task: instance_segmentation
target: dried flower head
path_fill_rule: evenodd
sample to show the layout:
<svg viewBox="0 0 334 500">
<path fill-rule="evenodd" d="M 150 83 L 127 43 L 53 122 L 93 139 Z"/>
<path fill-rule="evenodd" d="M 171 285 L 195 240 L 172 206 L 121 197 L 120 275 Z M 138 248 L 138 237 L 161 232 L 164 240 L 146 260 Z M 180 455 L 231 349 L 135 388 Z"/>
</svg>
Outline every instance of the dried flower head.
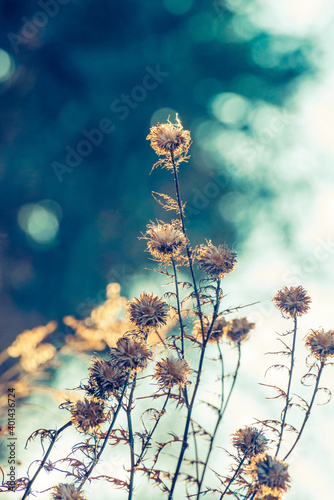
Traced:
<svg viewBox="0 0 334 500">
<path fill-rule="evenodd" d="M 226 336 L 231 326 L 230 322 L 227 321 L 223 316 L 219 316 L 215 321 L 211 331 L 210 336 L 208 342 L 213 343 L 217 342 L 224 336 Z M 194 324 L 193 335 L 201 342 L 203 337 L 202 333 L 202 329 L 200 320 L 196 320 Z M 207 318 L 203 318 L 204 335 L 206 339 L 207 337 L 212 319 Z"/>
<path fill-rule="evenodd" d="M 237 448 L 238 452 L 249 457 L 257 455 L 262 453 L 266 450 L 269 441 L 264 435 L 262 431 L 260 431 L 254 427 L 245 427 L 240 429 L 234 434 L 232 436 L 232 442 L 233 446 Z"/>
<path fill-rule="evenodd" d="M 173 258 L 177 257 L 185 246 L 186 244 L 186 239 L 182 231 L 174 224 L 169 224 L 160 223 L 156 224 L 152 224 L 148 225 L 148 229 L 144 237 L 148 239 L 147 247 L 152 256 L 162 262 L 168 263 Z"/>
<path fill-rule="evenodd" d="M 154 378 L 158 380 L 159 384 L 168 389 L 172 388 L 174 385 L 178 385 L 182 388 L 186 383 L 190 372 L 190 368 L 187 360 L 170 357 L 162 360 L 156 363 Z"/>
<path fill-rule="evenodd" d="M 86 500 L 86 497 L 80 492 L 71 484 L 68 484 L 62 483 L 54 487 L 51 495 L 51 499 L 54 500 Z"/>
<path fill-rule="evenodd" d="M 191 138 L 189 130 L 184 130 L 180 120 L 176 113 L 176 123 L 174 124 L 170 122 L 169 117 L 167 123 L 161 124 L 151 127 L 149 134 L 146 139 L 151 141 L 151 147 L 153 148 L 157 155 L 169 155 L 173 152 L 174 157 L 178 157 L 183 153 L 187 153 L 190 145 Z"/>
<path fill-rule="evenodd" d="M 280 290 L 276 294 L 273 299 L 274 304 L 282 313 L 287 315 L 292 318 L 296 316 L 300 316 L 304 314 L 309 310 L 310 306 L 311 298 L 307 294 L 306 290 L 301 286 L 295 287 L 284 287 Z"/>
<path fill-rule="evenodd" d="M 98 398 L 105 398 L 116 392 L 119 388 L 124 386 L 127 377 L 123 370 L 118 367 L 114 362 L 98 358 L 93 358 L 91 366 L 89 370 L 89 384 L 87 389 L 90 394 L 92 394 Z"/>
<path fill-rule="evenodd" d="M 91 430 L 99 428 L 106 420 L 106 416 L 104 410 L 104 403 L 94 399 L 90 400 L 84 398 L 84 401 L 79 401 L 74 404 L 70 410 L 72 415 L 71 420 L 78 430 L 88 433 Z"/>
<path fill-rule="evenodd" d="M 127 372 L 132 370 L 138 372 L 146 368 L 148 362 L 152 356 L 152 352 L 146 341 L 140 338 L 123 337 L 117 341 L 116 348 L 113 349 L 111 355 L 111 362 L 116 365 L 119 369 Z"/>
<path fill-rule="evenodd" d="M 238 343 L 246 340 L 250 331 L 255 328 L 255 324 L 250 322 L 245 318 L 237 318 L 233 319 L 230 323 L 230 328 L 226 332 L 227 337 L 230 341 Z"/>
<path fill-rule="evenodd" d="M 257 494 L 257 498 L 261 498 L 261 499 L 267 495 L 272 495 L 280 498 L 282 494 L 289 489 L 290 477 L 288 471 L 288 466 L 285 462 L 277 460 L 277 459 L 265 453 L 264 454 L 255 456 L 251 462 L 251 473 L 255 482 L 254 488 Z"/>
<path fill-rule="evenodd" d="M 310 334 L 307 337 L 305 343 L 306 347 L 310 350 L 313 356 L 321 361 L 324 361 L 328 358 L 334 356 L 334 329 L 326 332 L 322 329 L 312 330 Z"/>
<path fill-rule="evenodd" d="M 139 299 L 135 298 L 128 303 L 127 308 L 127 315 L 131 322 L 140 327 L 151 327 L 155 328 L 166 323 L 169 308 L 167 303 L 163 301 L 152 293 L 141 292 Z"/>
<path fill-rule="evenodd" d="M 197 260 L 200 268 L 213 278 L 222 279 L 227 274 L 233 271 L 234 267 L 235 269 L 237 252 L 231 250 L 230 251 L 226 245 L 215 246 L 209 241 L 207 245 L 200 245 L 197 254 Z"/>
</svg>

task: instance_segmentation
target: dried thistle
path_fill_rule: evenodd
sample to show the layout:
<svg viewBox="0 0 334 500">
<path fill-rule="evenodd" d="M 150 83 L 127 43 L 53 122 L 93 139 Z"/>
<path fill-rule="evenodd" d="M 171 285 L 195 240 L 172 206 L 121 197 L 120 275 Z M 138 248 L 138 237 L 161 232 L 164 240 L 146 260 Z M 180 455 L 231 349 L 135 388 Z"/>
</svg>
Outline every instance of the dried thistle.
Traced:
<svg viewBox="0 0 334 500">
<path fill-rule="evenodd" d="M 175 158 L 188 151 L 191 139 L 189 130 L 184 130 L 180 120 L 176 113 L 176 123 L 174 124 L 170 122 L 168 117 L 167 123 L 161 124 L 151 127 L 149 134 L 146 139 L 151 141 L 150 145 L 159 156 L 168 155 L 172 152 Z"/>
<path fill-rule="evenodd" d="M 233 271 L 235 269 L 237 252 L 228 249 L 226 245 L 214 246 L 210 240 L 207 245 L 201 244 L 197 253 L 197 260 L 200 268 L 212 278 L 222 279 L 227 274 Z"/>
<path fill-rule="evenodd" d="M 117 341 L 116 348 L 113 349 L 111 355 L 111 362 L 117 366 L 119 370 L 139 372 L 146 368 L 147 365 L 152 356 L 152 352 L 146 341 L 140 338 L 123 337 Z"/>
<path fill-rule="evenodd" d="M 86 500 L 86 497 L 80 492 L 71 484 L 69 484 L 61 483 L 53 488 L 53 491 L 51 495 L 51 499 L 54 500 Z"/>
<path fill-rule="evenodd" d="M 273 301 L 275 305 L 282 313 L 287 315 L 292 318 L 303 315 L 308 311 L 310 307 L 311 299 L 307 294 L 306 290 L 302 286 L 292 287 L 289 288 L 285 286 L 273 297 Z"/>
<path fill-rule="evenodd" d="M 237 448 L 238 452 L 249 457 L 257 455 L 263 453 L 267 448 L 269 440 L 264 436 L 263 431 L 260 431 L 254 427 L 245 427 L 240 429 L 234 434 L 232 436 L 232 443 L 235 448 Z"/>
<path fill-rule="evenodd" d="M 127 377 L 123 370 L 113 362 L 104 360 L 105 359 L 93 358 L 91 366 L 89 370 L 89 384 L 87 389 L 89 393 L 94 395 L 95 397 L 104 399 L 114 393 L 125 384 Z"/>
<path fill-rule="evenodd" d="M 223 316 L 219 316 L 215 321 L 211 331 L 208 343 L 214 343 L 220 340 L 224 336 L 226 336 L 231 327 L 231 323 L 226 320 Z M 202 341 L 202 329 L 200 320 L 196 320 L 194 324 L 193 335 L 200 341 Z M 203 318 L 204 336 L 206 339 L 208 334 L 211 322 L 209 318 Z"/>
<path fill-rule="evenodd" d="M 71 420 L 78 430 L 87 433 L 91 430 L 98 429 L 106 420 L 106 416 L 104 410 L 104 403 L 95 399 L 89 400 L 85 398 L 83 401 L 77 401 L 70 409 L 72 415 Z"/>
<path fill-rule="evenodd" d="M 264 454 L 255 456 L 251 462 L 250 471 L 255 483 L 253 487 L 256 492 L 256 498 L 260 499 L 269 495 L 276 497 L 281 498 L 282 494 L 289 489 L 290 477 L 288 471 L 288 465 L 284 462 L 276 459 L 265 453 Z"/>
<path fill-rule="evenodd" d="M 186 383 L 190 372 L 190 368 L 187 360 L 168 357 L 156 363 L 154 378 L 158 380 L 159 384 L 168 389 L 172 388 L 174 385 L 178 385 L 182 388 Z"/>
<path fill-rule="evenodd" d="M 177 257 L 185 246 L 186 244 L 186 239 L 182 231 L 177 226 L 175 222 L 171 224 L 160 223 L 148 225 L 148 229 L 144 236 L 144 238 L 148 239 L 147 247 L 152 256 L 158 260 L 165 263 L 169 263 L 171 259 Z"/>
<path fill-rule="evenodd" d="M 328 358 L 334 356 L 334 330 L 330 330 L 326 332 L 322 328 L 317 330 L 312 330 L 311 332 L 307 337 L 305 343 L 306 347 L 310 350 L 312 355 L 320 361 L 324 361 Z"/>
<path fill-rule="evenodd" d="M 139 327 L 151 327 L 155 328 L 166 324 L 169 307 L 167 303 L 163 301 L 152 293 L 148 293 L 142 291 L 139 298 L 134 298 L 127 306 L 127 314 L 130 321 Z"/>
<path fill-rule="evenodd" d="M 229 340 L 235 343 L 239 343 L 246 340 L 250 331 L 255 328 L 255 324 L 250 322 L 245 318 L 237 318 L 233 319 L 230 323 L 230 327 L 226 331 L 226 335 Z"/>
</svg>

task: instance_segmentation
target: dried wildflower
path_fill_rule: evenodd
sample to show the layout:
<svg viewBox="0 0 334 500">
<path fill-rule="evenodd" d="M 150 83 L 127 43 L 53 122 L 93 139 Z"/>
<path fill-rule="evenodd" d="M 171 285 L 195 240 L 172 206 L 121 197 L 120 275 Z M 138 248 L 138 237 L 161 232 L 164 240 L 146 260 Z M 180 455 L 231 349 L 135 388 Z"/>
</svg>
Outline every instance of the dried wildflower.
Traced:
<svg viewBox="0 0 334 500">
<path fill-rule="evenodd" d="M 54 500 L 86 500 L 86 499 L 82 493 L 78 491 L 77 490 L 72 484 L 67 484 L 61 483 L 53 488 L 53 491 L 51 495 L 51 499 Z"/>
<path fill-rule="evenodd" d="M 270 493 L 269 494 L 261 495 L 256 495 L 254 498 L 254 500 L 281 500 L 282 497 L 281 494 L 277 495 L 274 495 Z"/>
<path fill-rule="evenodd" d="M 301 286 L 295 287 L 284 287 L 280 290 L 276 294 L 273 299 L 276 307 L 284 314 L 284 313 L 293 318 L 296 316 L 300 316 L 304 314 L 309 310 L 310 306 L 311 298 L 307 294 L 306 290 Z"/>
<path fill-rule="evenodd" d="M 140 327 L 152 327 L 154 328 L 166 324 L 168 311 L 168 304 L 157 297 L 152 294 L 154 293 L 141 292 L 139 299 L 135 298 L 131 301 L 129 303 L 127 307 L 127 314 L 130 321 Z"/>
<path fill-rule="evenodd" d="M 231 324 L 223 316 L 219 316 L 215 321 L 208 341 L 209 343 L 213 343 L 219 341 L 222 337 L 227 335 L 227 333 L 231 327 Z M 202 339 L 202 329 L 200 320 L 196 320 L 194 324 L 193 334 L 200 342 Z M 203 319 L 204 335 L 206 339 L 208 334 L 208 333 L 212 320 L 204 318 Z"/>
<path fill-rule="evenodd" d="M 175 158 L 187 152 L 189 148 L 191 139 L 189 130 L 184 130 L 180 120 L 176 113 L 176 123 L 174 124 L 168 119 L 167 123 L 161 124 L 151 127 L 149 134 L 146 139 L 151 141 L 151 147 L 153 148 L 157 155 L 168 155 L 172 152 Z"/>
<path fill-rule="evenodd" d="M 221 279 L 227 274 L 233 271 L 235 267 L 236 263 L 236 258 L 237 254 L 235 251 L 229 250 L 227 246 L 223 245 L 215 246 L 209 241 L 207 245 L 201 245 L 198 250 L 197 257 L 198 263 L 200 268 L 207 273 L 210 277 L 214 278 Z"/>
<path fill-rule="evenodd" d="M 107 361 L 103 359 L 95 358 L 92 362 L 89 372 L 89 381 L 88 392 L 99 398 L 103 399 L 107 396 L 109 396 L 119 389 L 119 388 L 124 386 L 127 377 L 123 370 L 119 368 L 116 364 L 111 361 Z"/>
<path fill-rule="evenodd" d="M 237 318 L 233 319 L 230 323 L 230 328 L 227 329 L 226 332 L 227 337 L 230 341 L 239 343 L 247 339 L 249 333 L 255 326 L 255 324 L 250 322 L 245 318 Z"/>
<path fill-rule="evenodd" d="M 269 495 L 280 498 L 282 494 L 289 489 L 290 477 L 288 471 L 288 467 L 286 463 L 278 460 L 265 453 L 264 454 L 255 456 L 251 462 L 251 473 L 255 482 L 254 487 L 257 495 L 256 498 L 262 498 Z"/>
<path fill-rule="evenodd" d="M 334 356 L 334 329 L 326 332 L 322 329 L 312 330 L 310 334 L 307 337 L 305 343 L 306 347 L 310 350 L 313 356 L 321 361 L 324 361 L 328 358 Z"/>
<path fill-rule="evenodd" d="M 185 246 L 186 244 L 186 239 L 182 231 L 174 224 L 169 224 L 160 223 L 156 224 L 152 224 L 148 225 L 148 229 L 144 237 L 148 239 L 147 247 L 152 256 L 162 262 L 168 263 L 173 258 L 177 257 Z"/>
<path fill-rule="evenodd" d="M 88 433 L 91 430 L 98 428 L 105 422 L 106 418 L 104 411 L 104 404 L 96 400 L 89 400 L 85 398 L 83 401 L 79 401 L 74 404 L 70 410 L 72 415 L 71 419 L 72 423 L 76 426 L 78 430 Z"/>
<path fill-rule="evenodd" d="M 236 433 L 232 435 L 232 443 L 242 455 L 253 456 L 263 453 L 266 449 L 269 441 L 264 435 L 262 431 L 260 431 L 254 427 L 244 427 L 246 428 L 239 429 Z"/>
<path fill-rule="evenodd" d="M 111 354 L 111 360 L 120 370 L 129 371 L 141 371 L 146 368 L 149 360 L 152 356 L 152 351 L 146 342 L 140 338 L 137 339 L 128 337 L 123 337 L 117 341 L 116 347 Z"/>
<path fill-rule="evenodd" d="M 159 384 L 168 389 L 171 389 L 174 385 L 178 385 L 182 388 L 186 383 L 190 372 L 190 368 L 187 360 L 170 357 L 162 360 L 156 363 L 154 378 L 158 380 Z"/>
</svg>

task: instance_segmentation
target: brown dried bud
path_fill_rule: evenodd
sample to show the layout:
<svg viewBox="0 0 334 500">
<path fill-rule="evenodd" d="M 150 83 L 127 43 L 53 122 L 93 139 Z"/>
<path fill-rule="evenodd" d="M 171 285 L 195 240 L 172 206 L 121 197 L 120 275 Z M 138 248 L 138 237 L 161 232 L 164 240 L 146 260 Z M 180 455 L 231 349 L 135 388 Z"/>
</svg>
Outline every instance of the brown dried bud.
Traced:
<svg viewBox="0 0 334 500">
<path fill-rule="evenodd" d="M 280 290 L 276 294 L 273 299 L 275 305 L 282 313 L 287 315 L 292 318 L 303 315 L 309 310 L 310 306 L 311 298 L 307 294 L 306 290 L 301 286 L 295 287 L 284 287 Z"/>
</svg>

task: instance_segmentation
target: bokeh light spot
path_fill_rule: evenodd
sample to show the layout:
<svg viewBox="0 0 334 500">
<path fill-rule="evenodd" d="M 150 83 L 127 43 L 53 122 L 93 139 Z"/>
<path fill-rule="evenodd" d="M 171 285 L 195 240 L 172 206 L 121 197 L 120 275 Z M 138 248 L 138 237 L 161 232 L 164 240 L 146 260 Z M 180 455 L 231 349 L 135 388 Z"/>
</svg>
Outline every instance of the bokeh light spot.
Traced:
<svg viewBox="0 0 334 500">
<path fill-rule="evenodd" d="M 10 78 L 13 73 L 14 69 L 14 63 L 12 59 L 9 54 L 5 51 L 1 49 L 0 50 L 0 82 L 3 82 Z"/>
<path fill-rule="evenodd" d="M 211 102 L 211 110 L 216 119 L 226 124 L 231 125 L 240 126 L 244 124 L 247 112 L 250 105 L 249 100 L 240 95 L 232 93 L 223 93 L 214 97 L 214 98 Z"/>
<path fill-rule="evenodd" d="M 59 219 L 61 218 L 62 212 L 60 206 L 55 202 L 51 200 L 44 200 L 37 204 L 26 204 L 19 210 L 18 217 L 18 223 L 22 230 L 36 242 L 40 244 L 50 244 L 55 240 L 59 230 Z"/>
</svg>

